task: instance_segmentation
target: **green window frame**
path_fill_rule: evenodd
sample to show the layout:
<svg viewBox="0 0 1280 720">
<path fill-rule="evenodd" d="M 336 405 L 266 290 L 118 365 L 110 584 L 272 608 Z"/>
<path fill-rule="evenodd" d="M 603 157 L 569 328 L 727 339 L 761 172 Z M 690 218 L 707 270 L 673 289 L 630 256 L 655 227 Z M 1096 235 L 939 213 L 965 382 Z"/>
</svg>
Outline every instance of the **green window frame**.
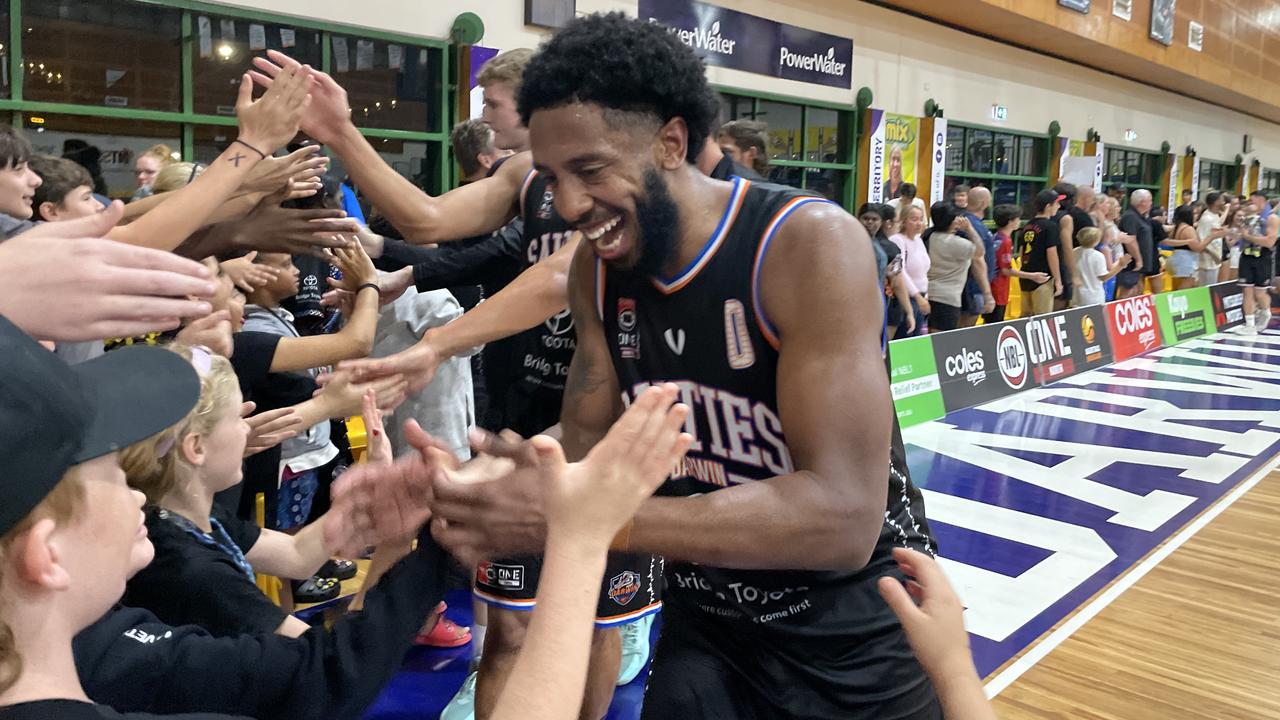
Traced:
<svg viewBox="0 0 1280 720">
<path fill-rule="evenodd" d="M 1233 192 L 1238 179 L 1239 171 L 1239 166 L 1234 163 L 1224 161 L 1208 159 L 1202 159 L 1200 165 L 1200 172 L 1197 181 L 1198 195 L 1202 195 L 1206 192 L 1212 190 Z"/>
<path fill-rule="evenodd" d="M 1266 193 L 1268 197 L 1280 195 L 1280 169 L 1263 168 L 1260 175 L 1258 189 L 1262 192 Z"/>
<path fill-rule="evenodd" d="M 1104 187 L 1116 182 L 1123 184 L 1128 192 L 1139 188 L 1158 193 L 1162 185 L 1165 156 L 1156 151 L 1124 147 L 1109 147 L 1105 147 L 1103 183 Z"/>
<path fill-rule="evenodd" d="M 357 126 L 362 134 L 373 142 L 380 139 L 392 144 L 421 143 L 427 146 L 420 181 L 432 191 L 442 192 L 452 187 L 454 172 L 448 140 L 452 117 L 454 81 L 454 55 L 449 41 L 394 33 L 194 0 L 124 0 L 130 3 L 165 7 L 181 12 L 181 72 L 182 106 L 180 111 L 162 111 L 56 102 L 37 102 L 24 99 L 23 9 L 43 0 L 0 0 L 0 10 L 8 6 L 7 50 L 10 94 L 0 101 L 0 111 L 8 111 L 14 127 L 24 127 L 27 116 L 48 114 L 82 116 L 175 124 L 180 128 L 182 156 L 190 159 L 195 153 L 195 127 L 200 126 L 237 126 L 236 118 L 223 115 L 194 112 L 193 54 L 197 52 L 196 17 L 203 15 L 269 23 L 320 32 L 323 51 L 321 69 L 329 73 L 334 66 L 331 49 L 333 36 L 400 44 L 408 50 L 420 48 L 440 55 L 437 59 L 439 98 L 431 98 L 427 124 L 420 130 L 395 130 Z"/>
<path fill-rule="evenodd" d="M 857 176 L 856 171 L 857 126 L 856 111 L 849 106 L 757 92 L 724 86 L 712 86 L 720 94 L 724 110 L 722 122 L 738 119 L 758 119 L 769 123 L 768 110 L 775 105 L 795 108 L 800 114 L 798 145 L 791 145 L 788 152 L 794 155 L 792 159 L 770 157 L 770 180 L 828 194 L 825 190 L 832 190 L 833 198 L 851 213 L 855 212 Z M 827 152 L 826 125 L 817 125 L 822 117 L 829 118 L 834 112 L 836 125 L 834 152 Z M 827 187 L 838 177 L 840 188 Z M 821 147 L 815 147 L 814 137 L 821 137 Z M 817 153 L 823 153 L 820 157 L 810 159 Z M 826 159 L 833 154 L 835 159 Z"/>
<path fill-rule="evenodd" d="M 992 194 L 992 202 L 983 220 L 991 220 L 993 208 L 999 204 L 1015 204 L 1022 207 L 1025 218 L 1035 214 L 1032 210 L 1034 195 L 1048 184 L 1048 172 L 1052 151 L 1050 135 L 1016 131 L 1005 128 L 953 121 L 948 121 L 944 190 L 947 194 L 957 184 L 988 187 Z"/>
</svg>

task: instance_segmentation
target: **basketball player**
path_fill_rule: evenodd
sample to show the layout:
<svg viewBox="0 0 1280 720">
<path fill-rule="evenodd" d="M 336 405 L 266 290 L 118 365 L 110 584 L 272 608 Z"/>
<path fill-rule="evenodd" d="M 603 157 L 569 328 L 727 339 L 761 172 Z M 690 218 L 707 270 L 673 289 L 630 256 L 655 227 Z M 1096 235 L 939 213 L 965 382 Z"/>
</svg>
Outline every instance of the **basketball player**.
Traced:
<svg viewBox="0 0 1280 720">
<path fill-rule="evenodd" d="M 357 185 L 408 240 L 422 244 L 494 232 L 515 216 L 522 218 L 526 272 L 533 272 L 578 237 L 556 212 L 547 179 L 531 168 L 527 129 L 516 111 L 515 94 L 532 51 L 520 49 L 498 55 L 481 69 L 478 78 L 484 89 L 485 107 L 483 118 L 494 130 L 497 147 L 519 151 L 492 175 L 433 199 L 386 164 L 352 125 L 344 89 L 322 72 L 303 131 L 339 154 Z M 575 348 L 573 321 L 562 299 L 560 308 L 533 319 L 531 328 L 512 339 L 508 361 L 514 370 L 505 388 L 492 392 L 488 415 L 494 429 L 508 428 L 528 438 L 557 424 L 565 381 Z M 486 642 L 475 687 L 476 716 L 488 717 L 517 655 L 533 607 L 541 561 L 537 556 L 514 558 L 490 556 L 478 565 L 475 595 L 489 606 Z M 602 588 L 583 717 L 600 718 L 606 713 L 619 672 L 621 658 L 619 625 L 635 622 L 659 610 L 660 558 L 612 555 L 606 577 L 624 577 L 633 580 L 618 588 Z M 269 61 L 258 57 L 254 63 L 264 72 L 254 79 L 267 86 L 274 75 L 298 63 L 273 50 Z M 501 292 L 472 311 L 493 318 Z M 472 347 L 531 327 L 527 324 L 515 328 L 507 324 L 500 335 L 472 343 Z M 565 267 L 572 256 L 571 246 L 562 256 Z M 430 379 L 418 375 L 415 391 Z"/>
<path fill-rule="evenodd" d="M 666 556 L 668 605 L 643 712 L 645 718 L 941 718 L 936 698 L 898 623 L 875 591 L 878 577 L 895 573 L 893 546 L 933 549 L 920 497 L 903 472 L 880 346 L 882 315 L 870 242 L 858 222 L 834 204 L 783 187 L 711 180 L 692 166 L 715 112 L 700 60 L 662 27 L 612 13 L 579 18 L 551 39 L 525 70 L 520 100 L 539 174 L 555 187 L 555 208 L 587 239 L 572 263 L 569 295 L 580 342 L 569 374 L 561 417 L 562 443 L 570 457 L 582 457 L 638 393 L 653 382 L 675 381 L 693 412 L 686 428 L 696 437 L 688 458 L 615 540 L 615 548 Z M 543 547 L 546 531 L 536 474 L 517 471 L 499 481 L 461 484 L 438 478 L 435 484 L 435 536 L 462 557 L 525 552 Z"/>
</svg>

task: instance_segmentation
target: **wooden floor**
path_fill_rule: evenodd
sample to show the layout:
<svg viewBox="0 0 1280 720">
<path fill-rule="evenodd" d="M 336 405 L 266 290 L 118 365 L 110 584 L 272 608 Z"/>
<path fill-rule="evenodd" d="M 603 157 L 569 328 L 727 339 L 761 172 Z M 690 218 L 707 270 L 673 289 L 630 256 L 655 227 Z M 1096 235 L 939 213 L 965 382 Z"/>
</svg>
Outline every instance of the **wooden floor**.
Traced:
<svg viewBox="0 0 1280 720">
<path fill-rule="evenodd" d="M 1002 720 L 1069 718 L 1073 720 L 1218 719 L 1249 720 L 1280 719 L 1280 474 L 1279 470 L 1265 478 L 997 697 L 996 712 Z"/>
</svg>

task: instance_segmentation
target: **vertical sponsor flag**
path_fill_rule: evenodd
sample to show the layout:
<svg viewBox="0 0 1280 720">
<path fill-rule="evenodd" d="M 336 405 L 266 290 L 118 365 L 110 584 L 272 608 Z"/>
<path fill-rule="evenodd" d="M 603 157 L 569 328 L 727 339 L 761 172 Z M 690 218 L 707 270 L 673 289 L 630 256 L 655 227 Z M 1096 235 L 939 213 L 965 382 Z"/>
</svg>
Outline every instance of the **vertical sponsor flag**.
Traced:
<svg viewBox="0 0 1280 720">
<path fill-rule="evenodd" d="M 869 169 L 867 202 L 877 203 L 887 201 L 883 197 L 883 186 L 885 175 L 884 161 L 885 157 L 885 121 L 886 113 L 881 110 L 872 109 L 868 111 L 869 123 L 867 165 Z"/>
<path fill-rule="evenodd" d="M 1099 194 L 1103 193 L 1103 179 L 1105 168 L 1105 158 L 1104 143 L 1098 140 L 1095 144 L 1095 171 L 1093 185 L 1095 192 Z"/>
<path fill-rule="evenodd" d="M 920 120 L 915 117 L 871 110 L 872 129 L 869 156 L 870 171 L 868 189 L 868 202 L 887 202 L 896 196 L 902 182 L 917 184 L 917 167 Z"/>
<path fill-rule="evenodd" d="M 944 195 L 946 163 L 947 120 L 943 118 L 933 118 L 932 145 L 932 158 L 930 192 L 926 207 L 930 207 L 932 203 L 940 201 Z"/>
</svg>

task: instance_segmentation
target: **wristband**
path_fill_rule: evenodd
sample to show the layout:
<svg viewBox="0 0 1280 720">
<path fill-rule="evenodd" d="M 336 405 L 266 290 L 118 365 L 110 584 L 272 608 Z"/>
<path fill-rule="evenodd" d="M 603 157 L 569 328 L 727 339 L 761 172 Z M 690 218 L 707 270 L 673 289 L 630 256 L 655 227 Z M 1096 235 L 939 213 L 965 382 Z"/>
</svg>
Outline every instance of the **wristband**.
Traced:
<svg viewBox="0 0 1280 720">
<path fill-rule="evenodd" d="M 255 147 L 242 140 L 238 138 L 232 142 L 238 143 L 248 148 L 259 155 L 261 159 L 265 159 L 267 155 Z"/>
<path fill-rule="evenodd" d="M 364 289 L 369 288 L 373 289 L 380 294 L 381 290 L 380 286 L 375 283 L 364 283 L 358 287 L 356 292 L 357 294 Z"/>
<path fill-rule="evenodd" d="M 633 517 L 620 529 L 610 545 L 609 550 L 612 552 L 627 552 L 630 548 L 630 536 L 635 522 Z"/>
</svg>

